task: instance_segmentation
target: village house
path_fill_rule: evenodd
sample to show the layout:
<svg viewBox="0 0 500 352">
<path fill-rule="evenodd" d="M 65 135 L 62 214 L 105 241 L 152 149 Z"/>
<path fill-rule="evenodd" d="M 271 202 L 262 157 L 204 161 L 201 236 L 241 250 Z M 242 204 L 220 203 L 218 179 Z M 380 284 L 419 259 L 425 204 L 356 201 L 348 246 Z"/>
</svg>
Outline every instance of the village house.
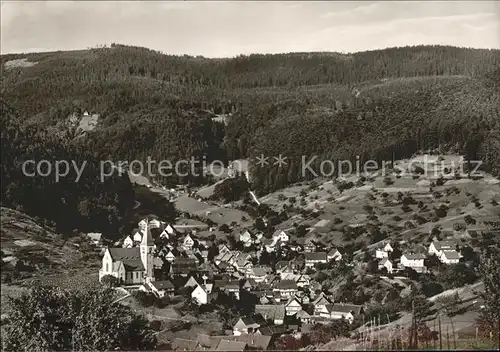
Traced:
<svg viewBox="0 0 500 352">
<path fill-rule="evenodd" d="M 184 238 L 182 243 L 182 247 L 186 250 L 188 250 L 192 249 L 193 245 L 194 245 L 194 241 L 190 234 L 187 234 Z"/>
<path fill-rule="evenodd" d="M 131 236 L 129 234 L 124 240 L 122 246 L 124 248 L 132 248 L 134 246 L 134 242 Z"/>
<path fill-rule="evenodd" d="M 165 256 L 165 260 L 169 262 L 173 262 L 176 258 L 172 251 L 169 251 Z"/>
<path fill-rule="evenodd" d="M 245 316 L 240 318 L 233 327 L 233 335 L 238 336 L 244 334 L 251 334 L 255 332 L 260 327 L 265 324 L 261 316 L 253 315 L 255 316 Z"/>
<path fill-rule="evenodd" d="M 162 224 L 162 222 L 157 219 L 151 219 L 148 224 L 149 228 L 160 228 Z"/>
<path fill-rule="evenodd" d="M 281 296 L 289 297 L 290 296 L 294 295 L 298 290 L 297 283 L 293 280 L 280 280 L 274 285 L 273 290 L 275 292 L 279 292 Z"/>
<path fill-rule="evenodd" d="M 339 250 L 334 248 L 327 254 L 327 259 L 329 262 L 333 260 L 335 261 L 339 261 L 342 260 L 342 255 Z"/>
<path fill-rule="evenodd" d="M 142 240 L 140 247 L 126 248 L 107 248 L 102 259 L 102 266 L 99 272 L 99 282 L 105 276 L 110 275 L 116 277 L 122 283 L 127 284 L 140 284 L 144 282 L 154 281 L 154 269 L 153 258 L 154 244 L 149 229 Z"/>
<path fill-rule="evenodd" d="M 272 238 L 284 244 L 285 243 L 289 241 L 289 236 L 285 231 L 281 230 L 276 230 L 273 234 Z"/>
<path fill-rule="evenodd" d="M 101 246 L 102 242 L 102 233 L 87 233 L 87 236 L 91 243 L 96 246 Z"/>
<path fill-rule="evenodd" d="M 286 315 L 290 316 L 293 315 L 294 315 L 301 310 L 302 310 L 302 305 L 300 300 L 294 295 L 295 296 L 290 297 L 290 298 L 286 304 L 285 303 L 285 307 Z"/>
<path fill-rule="evenodd" d="M 378 265 L 378 269 L 381 270 L 385 268 L 389 274 L 392 274 L 393 270 L 393 265 L 391 261 L 387 258 L 383 258 L 383 259 L 379 261 Z"/>
<path fill-rule="evenodd" d="M 188 280 L 186 282 L 183 287 L 195 287 L 199 285 L 199 284 L 195 278 L 194 276 L 190 276 Z"/>
<path fill-rule="evenodd" d="M 455 250 L 442 250 L 440 257 L 439 255 L 439 260 L 444 264 L 458 264 L 461 257 L 460 253 Z"/>
<path fill-rule="evenodd" d="M 174 286 L 171 281 L 167 280 L 163 280 L 165 281 L 158 281 L 150 282 L 143 285 L 148 285 L 151 291 L 152 292 L 159 297 L 162 298 L 166 296 L 173 296 L 175 290 Z"/>
<path fill-rule="evenodd" d="M 257 314 L 264 318 L 264 320 L 276 325 L 281 325 L 284 323 L 285 313 L 285 305 L 281 304 L 275 305 L 277 304 L 268 304 L 264 305 L 255 305 L 255 314 Z M 264 323 L 260 326 L 265 325 Z"/>
<path fill-rule="evenodd" d="M 424 263 L 425 256 L 423 254 L 419 253 L 406 253 L 401 256 L 400 262 L 403 267 L 407 268 L 411 268 L 418 272 L 425 272 L 426 270 Z"/>
<path fill-rule="evenodd" d="M 327 306 L 327 311 L 328 309 L 329 313 L 328 319 L 329 318 L 333 320 L 342 319 L 346 319 L 351 325 L 357 315 L 358 317 L 362 312 L 362 306 L 341 303 L 337 303 L 332 305 Z"/>
<path fill-rule="evenodd" d="M 139 221 L 138 226 L 141 231 L 143 231 L 147 229 L 148 225 L 148 219 L 143 219 Z"/>
<path fill-rule="evenodd" d="M 315 252 L 317 249 L 317 244 L 315 243 L 315 239 L 310 237 L 311 238 L 307 238 L 304 242 L 304 251 L 307 252 Z"/>
<path fill-rule="evenodd" d="M 326 306 L 329 305 L 333 304 L 333 300 L 330 300 L 322 291 L 314 300 L 312 303 L 314 310 L 314 315 L 318 315 L 319 317 L 322 313 L 326 313 L 328 312 Z"/>
<path fill-rule="evenodd" d="M 170 275 L 178 275 L 186 277 L 190 274 L 196 272 L 197 272 L 197 266 L 196 261 L 190 258 L 181 258 L 180 257 L 172 261 L 170 267 Z"/>
<path fill-rule="evenodd" d="M 236 336 L 217 336 L 202 334 L 197 334 L 196 340 L 199 344 L 198 350 L 202 350 L 213 351 L 218 349 L 222 340 L 229 341 L 233 341 L 243 343 L 245 343 L 248 348 L 254 350 L 263 351 L 267 349 L 271 341 L 271 336 L 266 336 L 258 333 L 259 329 L 257 332 L 252 334 L 244 334 Z M 224 347 L 226 351 L 234 351 L 235 346 L 231 346 L 225 345 L 220 348 Z"/>
<path fill-rule="evenodd" d="M 389 242 L 384 245 L 385 246 L 376 249 L 375 257 L 378 259 L 388 258 L 389 254 L 389 253 L 393 252 L 393 249 Z"/>
<path fill-rule="evenodd" d="M 320 263 L 327 263 L 328 261 L 326 252 L 307 252 L 303 255 L 305 255 L 305 267 L 307 268 L 311 268 Z"/>
<path fill-rule="evenodd" d="M 223 284 L 223 285 L 219 287 L 222 291 L 227 292 L 227 293 L 233 295 L 238 301 L 240 298 L 240 285 L 238 281 L 230 281 Z"/>
<path fill-rule="evenodd" d="M 208 304 L 209 303 L 214 299 L 217 297 L 216 292 L 213 292 L 213 284 L 210 284 L 206 283 L 207 276 L 204 276 L 204 283 L 200 285 L 200 284 L 197 285 L 191 294 L 191 297 L 200 305 Z"/>
<path fill-rule="evenodd" d="M 272 272 L 271 268 L 266 266 L 254 266 L 254 267 L 250 269 L 246 276 L 246 278 L 252 279 L 256 282 L 258 283 L 262 282 L 266 282 L 268 274 Z"/>
<path fill-rule="evenodd" d="M 428 254 L 431 255 L 435 255 L 439 258 L 444 250 L 455 250 L 456 248 L 456 243 L 455 243 L 451 241 L 433 241 L 429 246 L 428 250 Z"/>
</svg>

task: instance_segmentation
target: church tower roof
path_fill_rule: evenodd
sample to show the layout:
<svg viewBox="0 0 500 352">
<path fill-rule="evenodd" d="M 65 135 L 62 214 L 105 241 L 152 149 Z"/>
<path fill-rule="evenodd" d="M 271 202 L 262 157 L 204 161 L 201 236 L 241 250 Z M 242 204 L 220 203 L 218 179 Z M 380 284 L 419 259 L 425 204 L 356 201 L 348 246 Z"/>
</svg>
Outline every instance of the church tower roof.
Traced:
<svg viewBox="0 0 500 352">
<path fill-rule="evenodd" d="M 142 238 L 141 245 L 153 246 L 154 244 L 154 243 L 149 226 L 148 226 L 144 232 L 144 234 Z"/>
</svg>

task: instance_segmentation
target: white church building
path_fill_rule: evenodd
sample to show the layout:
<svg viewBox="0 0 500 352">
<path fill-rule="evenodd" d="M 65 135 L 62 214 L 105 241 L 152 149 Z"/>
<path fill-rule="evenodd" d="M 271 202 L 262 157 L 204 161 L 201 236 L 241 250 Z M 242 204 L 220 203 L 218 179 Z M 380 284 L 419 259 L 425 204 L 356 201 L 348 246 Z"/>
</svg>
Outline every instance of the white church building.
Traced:
<svg viewBox="0 0 500 352">
<path fill-rule="evenodd" d="M 99 282 L 104 276 L 109 275 L 116 277 L 121 284 L 130 285 L 147 283 L 148 282 L 154 282 L 154 243 L 149 229 L 147 229 L 138 247 L 126 248 L 107 248 L 102 259 L 102 266 L 99 272 Z"/>
</svg>

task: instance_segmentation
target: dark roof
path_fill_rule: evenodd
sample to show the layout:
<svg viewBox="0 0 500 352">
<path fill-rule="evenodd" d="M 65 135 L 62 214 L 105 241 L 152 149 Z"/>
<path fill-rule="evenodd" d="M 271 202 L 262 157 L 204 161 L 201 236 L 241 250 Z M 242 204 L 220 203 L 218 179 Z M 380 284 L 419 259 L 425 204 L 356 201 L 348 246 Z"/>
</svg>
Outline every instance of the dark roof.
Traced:
<svg viewBox="0 0 500 352">
<path fill-rule="evenodd" d="M 152 282 L 152 284 L 156 289 L 161 290 L 170 289 L 174 289 L 174 286 L 171 281 L 167 280 L 163 281 L 158 281 Z"/>
<path fill-rule="evenodd" d="M 350 311 L 353 315 L 357 315 L 360 314 L 362 307 L 363 306 L 357 305 L 338 303 L 336 303 L 329 307 L 329 311 L 334 312 L 349 313 Z"/>
<path fill-rule="evenodd" d="M 140 248 L 136 247 L 132 247 L 134 248 L 109 248 L 110 253 L 113 260 L 114 261 L 120 261 L 127 260 L 140 259 Z"/>
<path fill-rule="evenodd" d="M 113 261 L 117 262 L 121 261 L 127 271 L 140 271 L 145 270 L 140 256 L 140 250 L 137 246 L 133 248 L 109 248 L 110 253 Z"/>
<path fill-rule="evenodd" d="M 121 261 L 124 265 L 126 271 L 144 271 L 145 269 L 141 260 L 142 259 L 137 259 L 127 260 L 125 259 Z"/>
<path fill-rule="evenodd" d="M 259 328 L 259 330 L 262 335 L 268 336 L 281 335 L 291 330 L 289 329 L 288 329 L 283 325 L 278 325 L 276 326 L 268 326 Z"/>
<path fill-rule="evenodd" d="M 312 260 L 316 261 L 320 260 L 327 261 L 327 253 L 325 252 L 306 252 L 305 255 L 305 260 Z"/>
<path fill-rule="evenodd" d="M 297 283 L 293 280 L 282 280 L 278 282 L 277 282 L 275 286 L 275 288 L 280 289 L 297 289 Z"/>
<path fill-rule="evenodd" d="M 453 249 L 456 247 L 456 243 L 455 243 L 452 241 L 433 241 L 434 245 L 437 250 L 448 249 Z"/>
</svg>

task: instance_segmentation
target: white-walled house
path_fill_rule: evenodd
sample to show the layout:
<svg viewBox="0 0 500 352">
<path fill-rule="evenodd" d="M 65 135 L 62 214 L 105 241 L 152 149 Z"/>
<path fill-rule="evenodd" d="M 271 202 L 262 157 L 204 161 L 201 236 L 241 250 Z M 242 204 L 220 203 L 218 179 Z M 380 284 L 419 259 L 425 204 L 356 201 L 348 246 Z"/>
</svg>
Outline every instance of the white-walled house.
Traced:
<svg viewBox="0 0 500 352">
<path fill-rule="evenodd" d="M 450 241 L 433 241 L 429 246 L 428 250 L 428 254 L 431 255 L 435 255 L 438 257 L 440 257 L 443 251 L 447 250 L 454 250 L 456 249 L 456 245 L 454 242 Z"/>
<path fill-rule="evenodd" d="M 130 235 L 128 236 L 124 239 L 122 247 L 125 248 L 132 248 L 134 244 L 134 242 Z"/>
<path fill-rule="evenodd" d="M 332 260 L 339 261 L 342 259 L 342 255 L 338 249 L 332 249 L 327 255 L 327 260 L 330 261 Z"/>
<path fill-rule="evenodd" d="M 326 263 L 328 262 L 327 253 L 325 252 L 306 252 L 305 255 L 305 264 L 306 268 L 315 267 L 313 266 L 319 263 Z"/>
<path fill-rule="evenodd" d="M 300 301 L 296 296 L 292 296 L 285 305 L 286 316 L 287 315 L 294 315 L 301 310 L 302 310 L 302 306 Z"/>
<path fill-rule="evenodd" d="M 439 260 L 444 264 L 458 264 L 461 257 L 459 253 L 455 250 L 444 250 L 439 257 Z"/>
<path fill-rule="evenodd" d="M 406 253 L 401 256 L 400 262 L 403 267 L 408 267 L 413 269 L 418 272 L 425 271 L 424 261 L 425 257 L 423 254 L 417 253 Z"/>
<path fill-rule="evenodd" d="M 193 247 L 194 243 L 194 241 L 192 237 L 188 234 L 187 234 L 184 239 L 183 242 L 183 247 L 186 249 L 191 249 Z"/>
<path fill-rule="evenodd" d="M 133 236 L 133 241 L 136 242 L 141 242 L 142 240 L 143 234 L 142 230 L 135 232 Z"/>
<path fill-rule="evenodd" d="M 393 252 L 393 249 L 390 243 L 386 243 L 383 247 L 377 248 L 375 253 L 375 257 L 379 259 L 388 258 L 389 254 L 389 253 Z"/>
<path fill-rule="evenodd" d="M 384 268 L 386 269 L 389 274 L 391 274 L 393 271 L 393 265 L 391 261 L 387 258 L 383 258 L 378 264 L 378 269 L 381 270 Z"/>
<path fill-rule="evenodd" d="M 210 303 L 215 296 L 212 292 L 213 286 L 213 284 L 206 284 L 200 285 L 198 284 L 191 294 L 191 297 L 196 300 L 199 305 L 207 304 Z"/>
<path fill-rule="evenodd" d="M 289 237 L 287 233 L 286 235 L 286 232 L 282 230 L 279 230 L 275 231 L 272 237 L 277 240 L 283 243 L 285 243 L 289 241 Z"/>
<path fill-rule="evenodd" d="M 148 220 L 146 219 L 142 219 L 138 224 L 139 229 L 144 230 L 146 230 L 148 226 Z"/>
<path fill-rule="evenodd" d="M 153 220 L 150 220 L 148 225 L 150 229 L 151 228 L 159 228 L 161 227 L 161 223 L 160 221 L 156 219 L 151 219 Z"/>
</svg>

